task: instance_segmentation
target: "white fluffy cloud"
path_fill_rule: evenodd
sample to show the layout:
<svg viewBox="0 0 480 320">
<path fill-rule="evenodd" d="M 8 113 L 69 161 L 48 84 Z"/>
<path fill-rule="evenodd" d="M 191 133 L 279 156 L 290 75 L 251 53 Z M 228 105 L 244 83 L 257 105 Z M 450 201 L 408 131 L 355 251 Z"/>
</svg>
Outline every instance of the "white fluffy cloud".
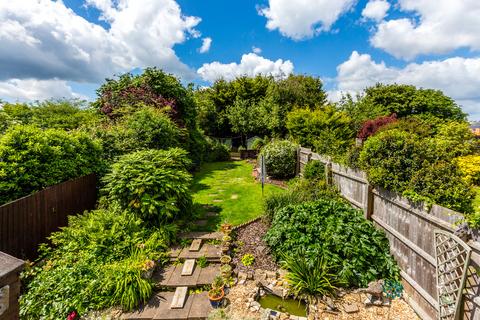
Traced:
<svg viewBox="0 0 480 320">
<path fill-rule="evenodd" d="M 387 13 L 390 8 L 390 4 L 388 1 L 384 0 L 370 0 L 365 7 L 362 12 L 362 16 L 365 18 L 371 19 L 373 20 L 380 21 L 385 17 Z"/>
<path fill-rule="evenodd" d="M 260 74 L 267 75 L 271 75 L 275 77 L 283 77 L 292 73 L 294 68 L 292 61 L 279 59 L 275 61 L 270 60 L 253 53 L 249 53 L 242 56 L 240 63 L 236 63 L 234 62 L 226 64 L 215 62 L 204 64 L 197 72 L 203 80 L 213 82 L 218 79 L 231 80 L 239 76 L 254 76 Z"/>
<path fill-rule="evenodd" d="M 40 0 L 24 0 L 20 1 L 0 1 L 0 71 L 0 80 L 34 78 L 44 80 L 55 79 L 85 82 L 97 82 L 116 73 L 128 71 L 136 67 L 158 66 L 166 70 L 188 78 L 193 76 L 194 72 L 178 59 L 173 49 L 174 45 L 183 42 L 190 36 L 195 37 L 199 35 L 194 28 L 200 22 L 200 18 L 182 15 L 180 8 L 174 0 L 86 0 L 87 5 L 96 7 L 102 12 L 102 18 L 111 26 L 108 30 L 97 24 L 89 22 L 65 6 L 62 1 Z"/>
<path fill-rule="evenodd" d="M 256 54 L 260 54 L 262 53 L 262 49 L 258 47 L 253 46 L 252 48 L 252 52 Z"/>
<path fill-rule="evenodd" d="M 202 42 L 202 46 L 199 48 L 199 52 L 201 53 L 205 53 L 209 51 L 211 46 L 212 40 L 210 37 L 205 37 L 207 38 L 203 38 Z"/>
<path fill-rule="evenodd" d="M 456 57 L 438 61 L 429 61 L 418 64 L 413 62 L 402 68 L 387 67 L 384 62 L 378 63 L 372 60 L 371 56 L 367 54 L 360 54 L 354 50 L 348 60 L 344 62 L 337 67 L 337 85 L 336 90 L 330 92 L 330 97 L 334 99 L 338 98 L 340 92 L 359 92 L 368 86 L 373 85 L 378 82 L 387 83 L 392 83 L 411 84 L 419 87 L 439 89 L 449 96 L 455 99 L 457 103 L 463 107 L 465 111 L 470 114 L 472 118 L 480 119 L 480 95 L 477 90 L 480 86 L 480 58 L 468 58 Z"/>
<path fill-rule="evenodd" d="M 442 54 L 450 52 L 458 48 L 468 48 L 472 50 L 480 50 L 480 2 L 476 0 L 399 0 L 399 7 L 402 11 L 414 13 L 413 18 L 402 18 L 383 21 L 378 24 L 376 31 L 370 40 L 373 46 L 384 50 L 398 58 L 410 60 L 421 54 Z"/>
<path fill-rule="evenodd" d="M 344 13 L 350 9 L 357 0 L 337 0 L 333 1 L 329 0 L 269 0 L 269 6 L 259 10 L 259 13 L 267 18 L 267 22 L 266 27 L 270 30 L 278 29 L 282 35 L 296 40 L 300 40 L 310 38 L 323 31 L 328 31 L 336 20 Z"/>
<path fill-rule="evenodd" d="M 11 79 L 9 80 L 0 82 L 0 97 L 7 100 L 17 100 L 21 101 L 40 100 L 55 98 L 68 98 L 66 99 L 74 98 L 85 99 L 87 98 L 73 92 L 71 87 L 67 85 L 66 81 L 54 79 L 50 80 L 22 79 Z"/>
</svg>

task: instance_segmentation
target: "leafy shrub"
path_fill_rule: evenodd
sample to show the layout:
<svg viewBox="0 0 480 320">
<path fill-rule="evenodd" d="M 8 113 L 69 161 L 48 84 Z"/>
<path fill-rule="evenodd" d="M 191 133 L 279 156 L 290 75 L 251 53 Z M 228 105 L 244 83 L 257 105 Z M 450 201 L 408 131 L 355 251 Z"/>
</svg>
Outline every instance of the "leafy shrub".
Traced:
<svg viewBox="0 0 480 320">
<path fill-rule="evenodd" d="M 322 198 L 335 199 L 339 201 L 343 201 L 334 187 L 328 185 L 325 180 L 310 181 L 305 179 L 294 179 L 289 185 L 286 191 L 279 193 L 269 194 L 264 201 L 264 207 L 265 217 L 269 222 L 273 219 L 275 212 L 289 205 L 296 204 L 300 204 L 304 202 L 317 200 Z"/>
<path fill-rule="evenodd" d="M 296 171 L 297 151 L 297 145 L 287 140 L 274 140 L 263 148 L 261 153 L 265 158 L 265 165 L 267 174 L 275 178 L 290 178 L 294 176 Z"/>
<path fill-rule="evenodd" d="M 362 169 L 366 170 L 370 183 L 384 188 L 388 190 L 403 192 L 408 186 L 409 182 L 415 173 L 421 169 L 423 163 L 426 158 L 426 149 L 417 136 L 408 133 L 397 129 L 381 132 L 366 141 L 360 154 L 359 161 Z"/>
<path fill-rule="evenodd" d="M 101 170 L 103 166 L 101 159 L 102 153 L 101 147 L 97 141 L 93 140 L 86 134 L 78 132 L 67 132 L 55 129 L 43 130 L 33 126 L 15 126 L 8 129 L 4 135 L 0 137 L 0 204 L 11 200 L 19 198 L 52 185 Z"/>
<path fill-rule="evenodd" d="M 103 192 L 108 200 L 119 204 L 122 210 L 128 210 L 135 213 L 144 220 L 159 223 L 164 223 L 189 212 L 192 200 L 189 190 L 191 180 L 191 176 L 186 170 L 190 162 L 185 151 L 177 148 L 166 150 L 147 150 L 139 151 L 120 157 L 118 161 L 112 165 L 112 169 L 103 179 L 105 186 Z"/>
<path fill-rule="evenodd" d="M 438 126 L 438 131 L 432 140 L 432 151 L 437 158 L 449 161 L 456 157 L 468 155 L 473 153 L 479 144 L 478 140 L 476 139 L 467 122 L 448 121 Z"/>
<path fill-rule="evenodd" d="M 286 125 L 289 133 L 292 138 L 302 146 L 312 148 L 318 153 L 334 157 L 338 157 L 344 155 L 349 147 L 353 142 L 355 135 L 351 118 L 344 112 L 339 111 L 333 107 L 329 106 L 320 109 L 310 110 L 298 109 L 288 113 Z"/>
<path fill-rule="evenodd" d="M 121 155 L 139 150 L 150 149 L 167 149 L 180 146 L 180 141 L 184 133 L 170 119 L 165 113 L 152 108 L 144 107 L 118 120 L 114 123 L 105 123 L 92 129 L 92 135 L 102 142 L 105 159 L 112 160 Z"/>
<path fill-rule="evenodd" d="M 371 183 L 386 189 L 399 192 L 411 200 L 424 202 L 428 205 L 435 203 L 467 214 L 472 211 L 473 194 L 469 185 L 462 180 L 462 176 L 456 164 L 452 162 L 454 154 L 462 153 L 462 147 L 455 143 L 451 143 L 447 140 L 457 141 L 453 138 L 442 140 L 439 135 L 429 139 L 421 138 L 416 135 L 395 129 L 381 132 L 367 140 L 360 154 L 360 165 L 366 170 Z"/>
<path fill-rule="evenodd" d="M 357 136 L 359 138 L 363 140 L 373 135 L 382 127 L 391 123 L 396 122 L 397 118 L 395 113 L 389 116 L 382 116 L 372 120 L 368 120 L 364 122 L 361 129 Z"/>
<path fill-rule="evenodd" d="M 143 222 L 132 213 L 110 210 L 96 210 L 77 216 L 69 216 L 69 225 L 49 236 L 53 246 L 41 246 L 41 256 L 43 260 L 31 269 L 27 269 L 22 275 L 25 290 L 20 299 L 20 313 L 23 319 L 49 319 L 66 318 L 70 312 L 76 311 L 81 315 L 89 311 L 120 305 L 128 310 L 147 300 L 151 295 L 154 284 L 144 277 L 144 271 L 151 266 L 152 261 L 162 264 L 168 260 L 166 252 L 177 229 L 171 226 L 165 226 L 159 229 L 146 228 Z"/>
<path fill-rule="evenodd" d="M 455 163 L 443 161 L 439 161 L 433 164 L 429 163 L 425 163 L 420 170 L 413 175 L 408 187 L 404 194 L 411 199 L 418 200 L 422 200 L 429 204 L 435 203 L 463 213 L 469 213 L 473 212 L 473 208 L 472 203 L 475 196 L 472 187 L 463 180 L 463 176 Z"/>
<path fill-rule="evenodd" d="M 229 148 L 225 145 L 215 140 L 208 138 L 207 137 L 208 148 L 207 146 L 207 151 L 206 160 L 210 162 L 223 161 L 228 161 L 230 158 L 230 153 Z"/>
<path fill-rule="evenodd" d="M 290 290 L 296 298 L 301 297 L 306 295 L 312 304 L 316 296 L 332 296 L 337 288 L 343 284 L 342 281 L 335 272 L 336 267 L 326 262 L 323 256 L 315 256 L 310 259 L 305 256 L 305 252 L 303 250 L 299 250 L 296 254 L 284 254 L 281 263 L 283 268 L 287 270 L 286 279 L 289 285 Z"/>
<path fill-rule="evenodd" d="M 258 138 L 259 137 L 255 138 L 251 145 L 251 149 L 259 151 L 265 144 L 266 143 L 266 139 Z"/>
<path fill-rule="evenodd" d="M 359 96 L 355 102 L 352 97 L 348 96 L 341 102 L 343 110 L 347 112 L 351 118 L 361 123 L 369 119 L 373 119 L 379 116 L 385 116 L 396 113 L 399 119 L 412 115 L 432 115 L 440 119 L 461 120 L 466 120 L 466 115 L 453 99 L 444 95 L 441 91 L 429 89 L 418 89 L 414 86 L 410 85 L 394 84 L 376 84 L 376 85 L 365 89 L 363 95 Z"/>
<path fill-rule="evenodd" d="M 247 267 L 250 266 L 252 266 L 255 260 L 255 257 L 251 254 L 245 254 L 241 259 L 242 264 Z"/>
<path fill-rule="evenodd" d="M 334 200 L 321 199 L 313 202 L 309 202 L 298 205 L 291 205 L 277 211 L 274 216 L 271 226 L 264 239 L 272 250 L 272 252 L 277 259 L 282 259 L 282 253 L 304 251 L 311 264 L 315 257 L 320 256 L 331 266 L 336 266 L 337 273 L 340 281 L 348 285 L 363 287 L 373 280 L 381 278 L 398 278 L 398 268 L 389 253 L 389 244 L 384 234 L 375 228 L 371 222 L 365 220 L 361 211 L 354 209 L 347 204 Z"/>
<path fill-rule="evenodd" d="M 195 119 L 196 115 L 195 104 L 191 91 L 184 87 L 178 79 L 173 76 L 155 68 L 146 68 L 143 73 L 139 75 L 125 74 L 116 79 L 109 79 L 97 90 L 98 98 L 93 104 L 99 111 L 111 118 L 117 118 L 133 112 L 139 108 L 146 106 L 152 107 L 166 111 L 175 122 L 181 126 L 191 129 L 195 128 Z"/>
<path fill-rule="evenodd" d="M 304 178 L 309 180 L 324 179 L 325 177 L 325 166 L 321 161 L 315 160 L 311 160 L 305 165 L 303 175 Z"/>
<path fill-rule="evenodd" d="M 465 177 L 465 179 L 468 183 L 472 183 L 476 185 L 480 185 L 480 155 L 471 155 L 467 156 L 456 158 L 459 168 Z"/>
</svg>

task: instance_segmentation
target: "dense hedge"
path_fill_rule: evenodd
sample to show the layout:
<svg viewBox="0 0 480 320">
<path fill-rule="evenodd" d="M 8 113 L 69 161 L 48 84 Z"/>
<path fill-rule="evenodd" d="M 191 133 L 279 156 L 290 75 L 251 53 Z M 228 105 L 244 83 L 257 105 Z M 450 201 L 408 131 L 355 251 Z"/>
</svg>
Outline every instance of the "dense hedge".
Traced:
<svg viewBox="0 0 480 320">
<path fill-rule="evenodd" d="M 190 162 L 185 151 L 177 148 L 166 150 L 147 150 L 139 151 L 122 156 L 112 167 L 111 171 L 102 179 L 105 186 L 102 192 L 111 203 L 117 203 L 122 210 L 127 210 L 136 214 L 146 221 L 158 223 L 165 223 L 190 212 L 192 201 L 190 190 L 191 176 L 187 171 Z"/>
<path fill-rule="evenodd" d="M 6 131 L 4 135 L 0 137 L 0 204 L 16 199 L 55 184 L 91 173 L 101 171 L 103 167 L 101 146 L 98 142 L 90 138 L 88 134 L 77 132 L 70 132 L 54 129 L 43 130 L 33 126 L 20 126 L 12 127 Z"/>
<path fill-rule="evenodd" d="M 265 160 L 265 165 L 267 173 L 271 177 L 283 179 L 284 178 L 290 178 L 295 175 L 297 156 L 297 145 L 294 143 L 287 140 L 273 140 L 262 148 L 261 155 L 263 155 Z"/>
<path fill-rule="evenodd" d="M 366 141 L 360 154 L 359 161 L 361 168 L 365 170 L 371 183 L 389 190 L 396 191 L 413 200 L 426 202 L 428 206 L 435 203 L 463 213 L 471 213 L 473 209 L 472 202 L 474 195 L 472 188 L 465 180 L 453 157 L 470 152 L 474 142 L 462 138 L 458 139 L 458 134 L 448 137 L 448 131 L 463 130 L 463 124 L 457 125 L 448 123 L 441 126 L 437 135 L 433 137 L 421 137 L 414 133 L 403 131 L 397 128 L 380 132 Z"/>
<path fill-rule="evenodd" d="M 364 287 L 371 281 L 378 279 L 390 279 L 399 277 L 399 270 L 389 252 L 389 242 L 383 233 L 375 228 L 371 222 L 365 220 L 361 211 L 354 209 L 349 205 L 335 200 L 321 199 L 313 202 L 309 202 L 298 205 L 290 205 L 276 212 L 270 228 L 265 237 L 266 241 L 276 258 L 281 258 L 284 253 L 302 252 L 307 258 L 311 259 L 320 256 L 329 264 L 342 281 L 349 286 Z"/>
</svg>

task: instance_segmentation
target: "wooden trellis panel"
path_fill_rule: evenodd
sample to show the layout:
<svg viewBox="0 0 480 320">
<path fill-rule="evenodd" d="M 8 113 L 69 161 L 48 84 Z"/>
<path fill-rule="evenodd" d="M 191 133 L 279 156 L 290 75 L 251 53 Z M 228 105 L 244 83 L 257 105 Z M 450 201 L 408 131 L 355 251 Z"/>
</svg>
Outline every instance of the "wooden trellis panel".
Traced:
<svg viewBox="0 0 480 320">
<path fill-rule="evenodd" d="M 443 320 L 453 320 L 460 319 L 460 314 L 459 310 L 460 306 L 471 253 L 471 248 L 463 241 L 451 233 L 441 230 L 435 230 L 435 247 L 436 267 L 437 279 L 438 301 L 439 306 L 438 319 Z"/>
</svg>

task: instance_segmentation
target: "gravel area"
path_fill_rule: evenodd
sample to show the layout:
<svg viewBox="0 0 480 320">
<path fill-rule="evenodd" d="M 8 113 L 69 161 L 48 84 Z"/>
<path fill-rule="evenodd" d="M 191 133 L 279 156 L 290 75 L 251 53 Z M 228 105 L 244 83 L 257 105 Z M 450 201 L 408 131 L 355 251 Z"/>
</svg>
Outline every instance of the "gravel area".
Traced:
<svg viewBox="0 0 480 320">
<path fill-rule="evenodd" d="M 235 270 L 243 272 L 252 271 L 256 269 L 261 269 L 271 271 L 275 271 L 279 268 L 270 254 L 269 248 L 263 240 L 264 235 L 268 229 L 268 225 L 260 219 L 240 228 L 236 230 L 236 241 L 235 243 L 237 247 L 233 262 L 236 266 Z M 245 267 L 241 262 L 241 258 L 246 254 L 252 254 L 255 258 L 254 264 L 249 267 Z"/>
<path fill-rule="evenodd" d="M 377 306 L 373 306 L 365 307 L 362 302 L 366 299 L 366 295 L 364 294 L 350 292 L 340 299 L 334 300 L 339 310 L 337 314 L 328 313 L 324 311 L 326 305 L 319 303 L 318 307 L 319 310 L 316 315 L 316 319 L 327 320 L 421 320 L 418 316 L 408 304 L 405 300 L 396 298 L 389 307 L 385 306 L 381 307 Z M 249 295 L 255 287 L 254 281 L 247 281 L 246 285 L 238 285 L 231 288 L 228 297 L 230 304 L 225 310 L 227 314 L 232 320 L 247 319 L 261 319 L 261 312 L 252 312 L 245 306 Z M 358 307 L 358 311 L 354 313 L 348 313 L 344 311 L 344 306 L 353 304 Z"/>
</svg>

